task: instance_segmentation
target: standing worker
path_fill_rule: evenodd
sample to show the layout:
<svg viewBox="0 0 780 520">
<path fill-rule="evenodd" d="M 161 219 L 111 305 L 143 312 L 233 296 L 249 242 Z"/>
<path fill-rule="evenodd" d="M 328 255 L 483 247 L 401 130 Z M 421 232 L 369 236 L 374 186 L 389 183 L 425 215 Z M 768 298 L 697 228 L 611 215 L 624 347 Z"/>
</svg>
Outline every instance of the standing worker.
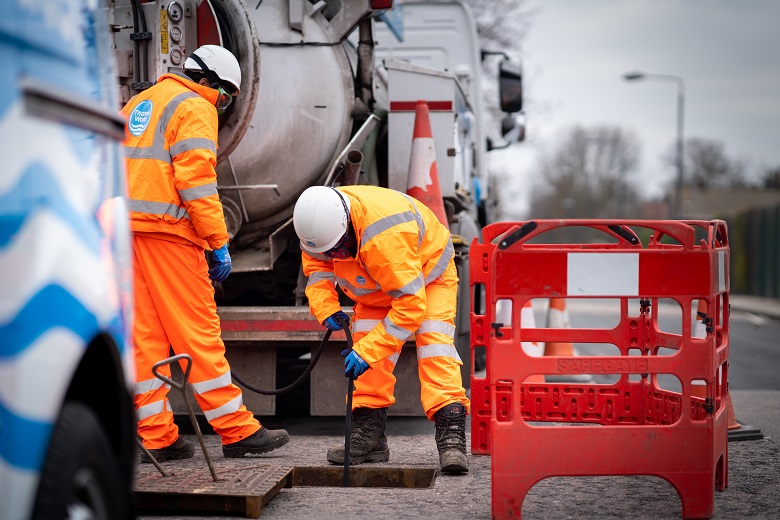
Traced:
<svg viewBox="0 0 780 520">
<path fill-rule="evenodd" d="M 218 114 L 222 114 L 239 92 L 241 73 L 237 60 L 227 49 L 213 45 L 205 45 L 195 50 L 184 64 L 184 74 L 164 74 L 155 85 L 132 98 L 122 111 L 127 117 L 127 135 L 124 148 L 127 159 L 128 205 L 133 233 L 135 301 L 134 339 L 136 358 L 135 404 L 138 418 L 138 430 L 144 445 L 159 460 L 183 459 L 194 456 L 193 442 L 180 439 L 167 398 L 168 387 L 150 371 L 155 363 L 168 357 L 170 347 L 177 354 L 189 354 L 192 359 L 190 381 L 196 400 L 208 421 L 222 439 L 222 450 L 225 457 L 242 457 L 246 454 L 264 453 L 283 446 L 290 440 L 286 430 L 270 430 L 262 426 L 243 403 L 241 390 L 232 383 L 230 368 L 226 358 L 211 280 L 222 283 L 231 271 L 227 231 L 218 194 L 215 169 L 218 131 Z M 204 249 L 213 250 L 214 266 L 209 270 Z M 170 378 L 170 365 L 165 365 L 158 371 Z"/>
<path fill-rule="evenodd" d="M 339 303 L 336 284 L 356 302 L 352 326 L 354 345 L 352 352 L 344 351 L 346 374 L 356 378 L 353 399 L 354 429 L 350 438 L 350 462 L 355 463 L 389 461 L 389 450 L 385 433 L 388 407 L 395 403 L 393 370 L 404 343 L 415 334 L 422 404 L 428 419 L 434 422 L 442 472 L 459 473 L 468 471 L 465 433 L 469 402 L 463 387 L 460 368 L 462 362 L 454 346 L 455 319 L 458 281 L 454 260 L 454 250 L 449 231 L 423 203 L 398 191 L 372 186 L 347 186 L 336 188 L 316 186 L 305 189 L 295 205 L 293 219 L 295 229 L 300 241 L 304 274 L 308 276 L 306 291 L 312 314 L 330 330 L 340 330 L 348 320 Z M 328 450 L 327 461 L 337 464 L 344 464 L 344 450 L 342 446 Z"/>
</svg>

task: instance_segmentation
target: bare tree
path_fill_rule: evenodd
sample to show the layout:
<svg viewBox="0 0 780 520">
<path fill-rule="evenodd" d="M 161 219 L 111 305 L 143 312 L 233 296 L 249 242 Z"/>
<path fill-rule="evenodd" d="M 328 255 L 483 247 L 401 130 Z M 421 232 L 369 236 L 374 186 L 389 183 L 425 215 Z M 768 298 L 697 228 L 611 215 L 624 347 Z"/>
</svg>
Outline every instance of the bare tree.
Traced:
<svg viewBox="0 0 780 520">
<path fill-rule="evenodd" d="M 685 140 L 684 169 L 684 185 L 697 187 L 701 190 L 717 188 L 745 188 L 751 184 L 746 175 L 748 164 L 747 160 L 729 157 L 726 152 L 724 144 L 720 141 L 693 137 Z M 676 163 L 675 149 L 673 145 L 663 158 L 666 163 L 674 167 Z"/>
<path fill-rule="evenodd" d="M 640 147 L 637 137 L 630 131 L 616 126 L 603 126 L 588 128 L 577 126 L 563 136 L 557 147 L 550 153 L 543 153 L 538 160 L 536 177 L 539 183 L 532 189 L 531 206 L 531 218 L 623 218 L 637 215 L 634 211 L 640 198 L 637 188 L 629 177 L 636 171 L 639 163 Z"/>
<path fill-rule="evenodd" d="M 502 50 L 509 53 L 519 52 L 523 37 L 528 33 L 532 11 L 528 8 L 525 0 L 465 0 L 465 4 L 469 6 L 474 14 L 478 28 L 480 42 L 484 48 L 492 48 L 496 50 Z"/>
<path fill-rule="evenodd" d="M 769 189 L 780 189 L 780 166 L 775 166 L 775 167 L 766 169 L 759 184 L 764 188 Z"/>
</svg>

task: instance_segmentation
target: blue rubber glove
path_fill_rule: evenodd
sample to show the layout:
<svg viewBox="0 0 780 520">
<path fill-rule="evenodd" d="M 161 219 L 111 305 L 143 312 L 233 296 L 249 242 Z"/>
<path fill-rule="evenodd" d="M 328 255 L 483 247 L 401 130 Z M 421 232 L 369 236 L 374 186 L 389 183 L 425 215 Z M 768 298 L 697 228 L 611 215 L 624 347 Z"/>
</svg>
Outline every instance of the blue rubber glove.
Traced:
<svg viewBox="0 0 780 520">
<path fill-rule="evenodd" d="M 228 243 L 213 251 L 214 266 L 208 271 L 209 273 L 210 279 L 219 282 L 223 282 L 228 276 L 232 268 L 232 263 L 228 248 Z"/>
<path fill-rule="evenodd" d="M 344 330 L 342 326 L 339 322 L 339 320 L 345 320 L 348 324 L 349 320 L 348 315 L 342 311 L 338 311 L 333 314 L 324 321 L 323 325 L 332 331 Z"/>
<path fill-rule="evenodd" d="M 355 380 L 366 371 L 370 366 L 353 350 L 351 350 L 345 359 L 345 377 L 349 377 L 352 376 Z"/>
</svg>

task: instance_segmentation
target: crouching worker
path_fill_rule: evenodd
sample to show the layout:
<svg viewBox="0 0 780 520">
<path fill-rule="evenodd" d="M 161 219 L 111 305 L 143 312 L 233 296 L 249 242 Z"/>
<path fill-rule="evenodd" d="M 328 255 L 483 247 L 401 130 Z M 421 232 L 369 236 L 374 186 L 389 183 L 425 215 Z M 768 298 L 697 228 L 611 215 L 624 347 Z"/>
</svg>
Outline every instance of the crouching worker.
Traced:
<svg viewBox="0 0 780 520">
<path fill-rule="evenodd" d="M 306 291 L 312 314 L 330 330 L 339 330 L 347 317 L 339 305 L 336 284 L 355 302 L 352 328 L 354 348 L 345 358 L 345 375 L 356 377 L 353 404 L 354 429 L 350 439 L 350 461 L 354 464 L 389 461 L 389 451 L 386 436 L 387 410 L 395 401 L 393 371 L 403 345 L 414 333 L 416 341 L 422 404 L 428 419 L 435 422 L 436 440 L 442 472 L 458 473 L 469 471 L 466 450 L 466 419 L 470 404 L 463 387 L 460 368 L 462 363 L 454 346 L 456 303 L 458 280 L 454 263 L 454 250 L 449 231 L 423 203 L 398 191 L 372 186 L 348 186 L 336 188 L 318 186 L 305 189 L 294 207 L 293 223 L 300 241 L 304 274 L 309 276 Z M 336 464 L 344 464 L 344 450 L 342 446 L 328 450 L 327 461 Z"/>
<path fill-rule="evenodd" d="M 133 233 L 135 316 L 133 333 L 136 361 L 135 403 L 138 421 L 138 431 L 146 448 L 160 461 L 193 457 L 194 444 L 179 437 L 167 396 L 168 386 L 152 374 L 152 365 L 169 356 L 169 349 L 192 357 L 190 381 L 196 400 L 212 427 L 221 437 L 224 457 L 236 457 L 267 452 L 285 445 L 290 440 L 286 430 L 270 430 L 262 426 L 243 404 L 241 390 L 232 383 L 230 368 L 226 359 L 211 281 L 224 282 L 231 270 L 227 231 L 218 194 L 215 169 L 218 131 L 218 112 L 224 111 L 239 92 L 241 73 L 238 62 L 228 50 L 212 45 L 199 47 L 184 63 L 184 74 L 167 74 L 160 77 L 155 85 L 132 98 L 122 111 L 127 117 L 127 136 L 124 143 L 128 183 L 128 205 Z M 214 250 L 215 265 L 209 270 L 204 249 Z M 170 377 L 170 366 L 160 368 L 160 373 Z"/>
</svg>

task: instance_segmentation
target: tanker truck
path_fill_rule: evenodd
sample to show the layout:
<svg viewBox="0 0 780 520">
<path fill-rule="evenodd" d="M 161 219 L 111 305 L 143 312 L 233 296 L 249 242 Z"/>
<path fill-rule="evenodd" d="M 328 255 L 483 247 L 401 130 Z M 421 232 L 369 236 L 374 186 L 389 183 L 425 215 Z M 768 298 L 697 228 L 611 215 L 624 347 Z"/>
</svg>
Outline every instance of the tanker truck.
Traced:
<svg viewBox="0 0 780 520">
<path fill-rule="evenodd" d="M 215 290 L 228 358 L 234 371 L 250 384 L 268 388 L 281 386 L 300 375 L 325 330 L 310 314 L 305 296 L 298 241 L 292 225 L 292 210 L 299 195 L 311 185 L 373 184 L 406 192 L 417 100 L 428 104 L 442 198 L 456 250 L 460 283 L 456 345 L 463 361 L 464 383 L 473 369 L 469 343 L 468 246 L 490 220 L 491 194 L 487 164 L 487 112 L 483 105 L 482 59 L 475 22 L 467 6 L 458 1 L 315 0 L 113 0 L 109 10 L 119 71 L 117 85 L 123 103 L 164 73 L 181 71 L 186 56 L 201 44 L 218 44 L 230 49 L 240 62 L 243 80 L 241 92 L 220 121 L 217 174 L 219 191 L 229 232 L 233 269 L 230 277 Z M 325 349 L 307 385 L 303 385 L 296 401 L 308 399 L 308 413 L 315 415 L 343 415 L 344 384 L 339 353 L 345 340 L 344 333 L 331 336 L 332 348 Z M 522 109 L 521 66 L 506 57 L 497 67 L 500 110 L 506 114 L 501 126 L 502 135 L 516 136 L 518 128 L 513 115 Z M 396 369 L 398 402 L 389 411 L 395 415 L 422 415 L 414 351 L 404 347 Z M 285 398 L 244 392 L 244 403 L 258 415 L 273 415 L 300 406 L 291 399 L 276 407 Z M 344 297 L 345 311 L 351 303 Z"/>
</svg>

